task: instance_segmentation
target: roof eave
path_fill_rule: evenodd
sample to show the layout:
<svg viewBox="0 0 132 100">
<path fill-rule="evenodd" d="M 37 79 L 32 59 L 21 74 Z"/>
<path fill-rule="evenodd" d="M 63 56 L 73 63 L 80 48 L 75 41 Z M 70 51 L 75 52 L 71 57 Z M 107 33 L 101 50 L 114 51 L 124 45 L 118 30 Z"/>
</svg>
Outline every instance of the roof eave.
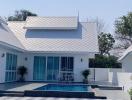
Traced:
<svg viewBox="0 0 132 100">
<path fill-rule="evenodd" d="M 0 41 L 0 45 L 13 49 L 18 51 L 23 52 L 25 51 L 25 48 L 22 48 L 9 44 L 2 41 Z"/>
<path fill-rule="evenodd" d="M 131 51 L 129 52 L 125 55 L 119 58 L 118 61 L 121 62 L 131 53 Z"/>
<path fill-rule="evenodd" d="M 27 52 L 32 53 L 70 53 L 77 54 L 75 53 L 82 54 L 98 54 L 98 52 L 92 52 L 80 51 L 33 51 L 27 50 Z"/>
<path fill-rule="evenodd" d="M 24 29 L 39 29 L 52 30 L 76 30 L 78 28 L 76 27 L 31 27 L 25 26 Z"/>
</svg>

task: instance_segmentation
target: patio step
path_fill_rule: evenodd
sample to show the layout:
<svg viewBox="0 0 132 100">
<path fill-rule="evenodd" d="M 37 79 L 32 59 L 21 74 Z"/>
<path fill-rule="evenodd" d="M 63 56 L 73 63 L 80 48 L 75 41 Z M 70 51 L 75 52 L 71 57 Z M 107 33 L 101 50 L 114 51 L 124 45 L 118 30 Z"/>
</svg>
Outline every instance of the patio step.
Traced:
<svg viewBox="0 0 132 100">
<path fill-rule="evenodd" d="M 104 90 L 122 90 L 122 87 L 114 86 L 98 86 L 99 89 Z"/>
<path fill-rule="evenodd" d="M 24 93 L 22 92 L 9 91 L 0 91 L 0 96 L 10 96 L 15 97 L 15 96 L 19 97 L 23 97 L 24 95 Z"/>
</svg>

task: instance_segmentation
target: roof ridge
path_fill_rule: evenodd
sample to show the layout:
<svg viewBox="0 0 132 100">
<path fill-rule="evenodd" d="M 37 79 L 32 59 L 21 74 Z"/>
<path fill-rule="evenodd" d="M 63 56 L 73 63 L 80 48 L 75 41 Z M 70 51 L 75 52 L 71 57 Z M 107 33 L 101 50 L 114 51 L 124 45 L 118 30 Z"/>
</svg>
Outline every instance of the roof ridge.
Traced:
<svg viewBox="0 0 132 100">
<path fill-rule="evenodd" d="M 35 17 L 38 18 L 77 18 L 77 16 L 28 16 L 27 18 Z"/>
<path fill-rule="evenodd" d="M 7 23 L 26 23 L 26 21 L 7 21 Z"/>
<path fill-rule="evenodd" d="M 97 22 L 85 21 L 78 21 L 81 23 L 95 23 Z"/>
</svg>

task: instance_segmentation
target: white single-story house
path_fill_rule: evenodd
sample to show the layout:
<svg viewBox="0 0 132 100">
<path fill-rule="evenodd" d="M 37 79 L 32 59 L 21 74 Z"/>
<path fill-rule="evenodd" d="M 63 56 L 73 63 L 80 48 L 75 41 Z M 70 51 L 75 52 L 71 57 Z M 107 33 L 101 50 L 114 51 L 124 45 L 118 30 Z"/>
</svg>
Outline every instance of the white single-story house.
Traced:
<svg viewBox="0 0 132 100">
<path fill-rule="evenodd" d="M 122 71 L 124 72 L 128 72 L 132 73 L 132 46 L 131 46 L 127 49 L 126 49 L 122 56 L 119 58 L 119 60 L 122 64 Z"/>
<path fill-rule="evenodd" d="M 65 81 L 82 82 L 83 78 L 81 74 L 82 71 L 89 68 L 89 58 L 94 58 L 95 54 L 99 53 L 98 46 L 98 41 L 96 27 L 96 23 L 90 22 L 80 22 L 78 18 L 79 17 L 29 17 L 24 21 L 14 21 L 6 22 L 2 19 L 0 19 L 0 83 L 11 82 L 17 81 L 18 78 L 17 69 L 19 66 L 23 66 L 27 67 L 28 71 L 29 72 L 25 75 L 26 81 L 45 81 L 52 82 L 61 81 Z"/>
</svg>

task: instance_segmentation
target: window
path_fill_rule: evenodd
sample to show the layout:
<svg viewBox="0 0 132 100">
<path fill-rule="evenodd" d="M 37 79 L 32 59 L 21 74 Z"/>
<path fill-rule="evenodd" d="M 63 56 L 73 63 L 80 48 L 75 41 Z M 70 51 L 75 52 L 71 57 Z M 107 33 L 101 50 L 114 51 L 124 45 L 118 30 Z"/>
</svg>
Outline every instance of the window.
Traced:
<svg viewBox="0 0 132 100">
<path fill-rule="evenodd" d="M 6 67 L 5 80 L 7 82 L 16 81 L 16 74 L 17 60 L 17 55 L 8 53 L 6 55 Z"/>
<path fill-rule="evenodd" d="M 74 75 L 73 71 L 74 65 L 74 58 L 72 57 L 61 57 L 61 66 L 60 79 L 62 81 L 74 81 Z"/>
<path fill-rule="evenodd" d="M 61 71 L 73 71 L 73 64 L 74 66 L 73 62 L 74 64 L 73 58 L 74 57 L 61 57 Z"/>
</svg>

